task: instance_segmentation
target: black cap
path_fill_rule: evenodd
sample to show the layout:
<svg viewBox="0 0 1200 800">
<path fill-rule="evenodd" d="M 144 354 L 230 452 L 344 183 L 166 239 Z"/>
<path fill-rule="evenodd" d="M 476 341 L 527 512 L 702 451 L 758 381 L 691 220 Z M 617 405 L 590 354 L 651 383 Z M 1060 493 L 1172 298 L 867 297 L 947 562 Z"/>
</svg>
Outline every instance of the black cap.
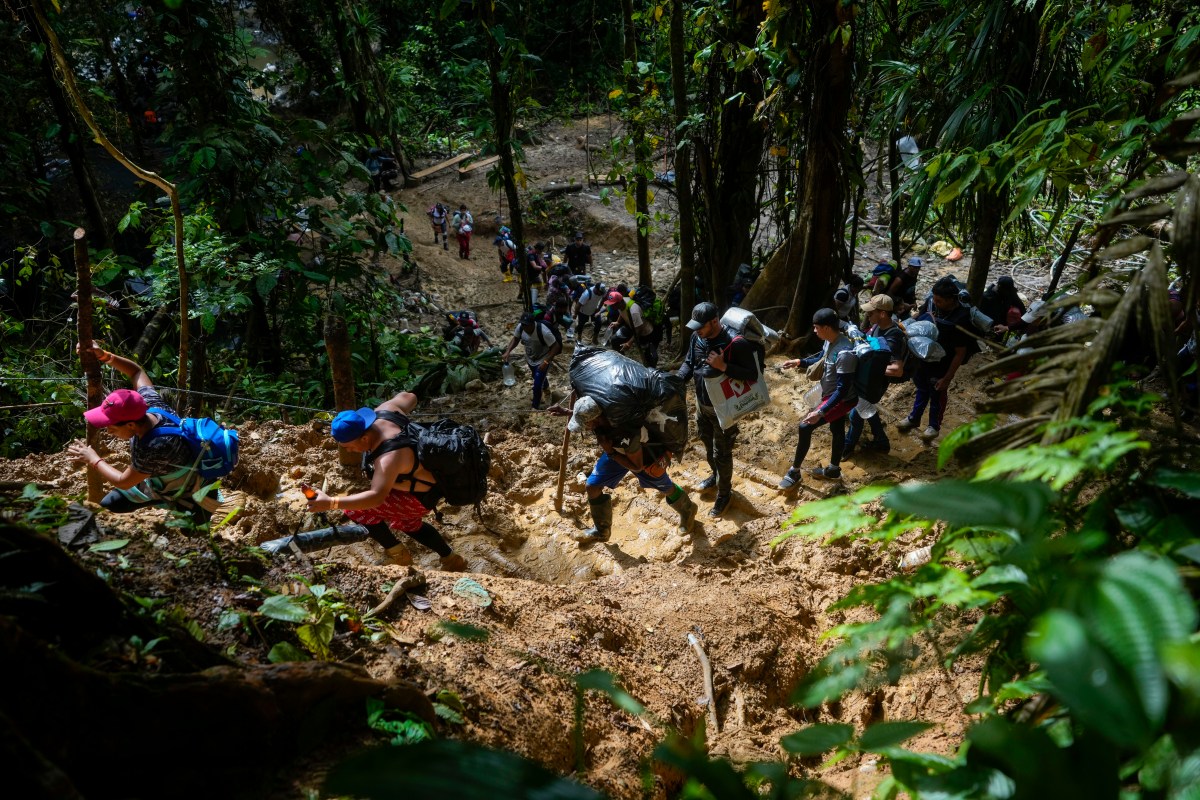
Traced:
<svg viewBox="0 0 1200 800">
<path fill-rule="evenodd" d="M 688 328 L 693 331 L 698 330 L 706 323 L 719 317 L 719 310 L 715 304 L 708 302 L 703 302 L 696 305 L 693 309 L 691 319 L 687 324 Z"/>
<path fill-rule="evenodd" d="M 574 235 L 575 240 L 576 239 L 583 239 L 584 235 L 582 231 L 576 231 Z"/>
</svg>

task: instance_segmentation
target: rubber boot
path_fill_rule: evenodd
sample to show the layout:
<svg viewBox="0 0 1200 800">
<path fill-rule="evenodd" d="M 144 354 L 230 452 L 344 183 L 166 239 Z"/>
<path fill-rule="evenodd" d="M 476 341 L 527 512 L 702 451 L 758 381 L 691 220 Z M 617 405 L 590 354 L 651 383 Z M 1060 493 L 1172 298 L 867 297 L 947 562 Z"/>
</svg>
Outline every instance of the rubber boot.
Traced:
<svg viewBox="0 0 1200 800">
<path fill-rule="evenodd" d="M 693 525 L 698 508 L 685 492 L 678 498 L 674 502 L 668 501 L 668 504 L 680 515 L 679 532 L 686 535 L 690 533 Z"/>
<path fill-rule="evenodd" d="M 612 515 L 611 496 L 607 494 L 602 494 L 594 499 L 589 499 L 589 506 L 594 526 L 584 531 L 577 533 L 574 538 L 582 543 L 606 542 L 611 536 Z"/>
<path fill-rule="evenodd" d="M 367 537 L 369 533 L 364 526 L 357 524 L 346 524 L 314 530 L 260 543 L 260 548 L 269 553 L 277 553 L 288 550 L 293 542 L 303 551 L 329 546 L 341 542 L 347 542 L 358 541 Z"/>
</svg>

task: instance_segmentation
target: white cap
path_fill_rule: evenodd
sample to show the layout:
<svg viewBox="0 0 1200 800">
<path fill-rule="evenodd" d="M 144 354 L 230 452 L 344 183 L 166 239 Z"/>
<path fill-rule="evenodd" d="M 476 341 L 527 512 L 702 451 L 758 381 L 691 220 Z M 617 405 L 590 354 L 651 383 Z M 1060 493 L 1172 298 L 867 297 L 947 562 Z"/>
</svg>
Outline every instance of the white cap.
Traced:
<svg viewBox="0 0 1200 800">
<path fill-rule="evenodd" d="M 572 432 L 577 433 L 587 429 L 588 424 L 597 418 L 602 414 L 602 410 L 598 403 L 590 397 L 584 395 L 576 401 L 573 409 L 573 413 L 567 425 L 568 429 Z"/>
</svg>

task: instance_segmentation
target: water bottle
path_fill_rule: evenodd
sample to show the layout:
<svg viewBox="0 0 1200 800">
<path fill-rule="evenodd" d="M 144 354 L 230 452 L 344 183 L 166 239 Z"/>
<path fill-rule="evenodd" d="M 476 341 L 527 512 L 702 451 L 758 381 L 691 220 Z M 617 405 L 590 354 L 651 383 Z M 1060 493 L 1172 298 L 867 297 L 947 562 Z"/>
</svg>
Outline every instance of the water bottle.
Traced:
<svg viewBox="0 0 1200 800">
<path fill-rule="evenodd" d="M 504 386 L 512 386 L 516 384 L 516 377 L 514 367 L 509 363 L 504 363 L 502 369 L 502 378 Z"/>
<path fill-rule="evenodd" d="M 900 560 L 897 567 L 902 570 L 911 570 L 930 562 L 932 545 L 929 545 L 906 553 Z"/>
</svg>

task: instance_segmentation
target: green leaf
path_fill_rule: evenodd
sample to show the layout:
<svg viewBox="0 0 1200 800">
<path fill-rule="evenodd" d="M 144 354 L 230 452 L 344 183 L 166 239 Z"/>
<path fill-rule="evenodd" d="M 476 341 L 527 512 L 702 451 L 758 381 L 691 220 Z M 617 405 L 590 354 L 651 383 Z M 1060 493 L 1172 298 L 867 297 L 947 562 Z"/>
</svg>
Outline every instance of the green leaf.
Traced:
<svg viewBox="0 0 1200 800">
<path fill-rule="evenodd" d="M 315 623 L 300 626 L 296 631 L 297 637 L 303 646 L 319 659 L 328 661 L 332 656 L 330 645 L 334 636 L 335 618 L 332 611 L 326 610 Z"/>
<path fill-rule="evenodd" d="M 1018 482 L 942 480 L 932 484 L 913 483 L 899 487 L 885 495 L 885 505 L 899 512 L 927 519 L 939 519 L 959 526 L 976 526 L 991 530 L 1004 529 L 1026 532 L 1038 530 L 1045 526 L 1048 508 L 1055 494 L 1043 484 L 1036 482 Z"/>
<path fill-rule="evenodd" d="M 461 713 L 457 710 L 443 703 L 433 703 L 434 710 L 438 717 L 454 724 L 464 724 L 465 720 Z"/>
<path fill-rule="evenodd" d="M 1176 491 L 1194 499 L 1200 499 L 1200 472 L 1179 470 L 1170 468 L 1158 468 L 1150 477 L 1149 482 L 1155 486 Z"/>
<path fill-rule="evenodd" d="M 1127 674 L 1107 653 L 1089 638 L 1085 625 L 1074 615 L 1064 610 L 1053 610 L 1036 619 L 1027 638 L 1026 645 L 1030 658 L 1040 663 L 1053 687 L 1053 693 L 1066 703 L 1079 721 L 1105 733 L 1106 737 L 1121 745 L 1132 747 L 1144 746 L 1149 743 L 1153 730 Z"/>
<path fill-rule="evenodd" d="M 337 765 L 328 774 L 322 792 L 327 795 L 348 795 L 369 800 L 390 800 L 399 797 L 421 800 L 452 798 L 463 800 L 602 800 L 602 795 L 588 787 L 557 775 L 537 764 L 514 754 L 492 750 L 471 743 L 449 740 L 423 742 L 402 748 L 381 748 L 353 756 Z"/>
<path fill-rule="evenodd" d="M 598 691 L 604 693 L 621 709 L 636 716 L 640 716 L 645 713 L 645 708 L 641 703 L 617 684 L 613 675 L 605 670 L 595 669 L 575 676 L 575 680 L 580 689 Z"/>
<path fill-rule="evenodd" d="M 819 755 L 849 742 L 855 733 L 852 725 L 840 723 L 823 723 L 811 725 L 783 738 L 780 743 L 788 752 L 798 755 Z"/>
<path fill-rule="evenodd" d="M 294 662 L 305 662 L 311 660 L 310 656 L 290 642 L 284 641 L 274 645 L 268 654 L 267 658 L 271 663 Z"/>
<path fill-rule="evenodd" d="M 105 552 L 118 550 L 123 548 L 129 544 L 130 539 L 115 539 L 97 543 L 90 546 L 89 549 L 90 552 Z"/>
<path fill-rule="evenodd" d="M 1156 726 L 1165 720 L 1168 698 L 1166 677 L 1159 659 L 1159 651 L 1166 644 L 1184 641 L 1195 627 L 1197 612 L 1173 565 L 1164 559 L 1137 552 L 1129 552 L 1115 557 L 1105 564 L 1097 580 L 1082 593 L 1076 604 L 1076 610 L 1086 622 L 1089 630 L 1104 646 L 1107 652 L 1132 675 L 1145 715 Z"/>
<path fill-rule="evenodd" d="M 1000 589 L 1017 586 L 1028 586 L 1029 578 L 1025 571 L 1015 565 L 1004 564 L 989 567 L 981 574 L 971 581 L 971 587 L 978 589 L 987 588 Z"/>
<path fill-rule="evenodd" d="M 862 750 L 870 752 L 881 752 L 887 749 L 892 748 L 932 727 L 931 723 L 905 720 L 875 723 L 867 728 L 857 741 L 857 747 Z"/>
<path fill-rule="evenodd" d="M 308 621 L 310 613 L 301 600 L 292 596 L 284 595 L 274 595 L 269 597 L 260 605 L 258 612 L 269 618 L 287 622 L 298 623 Z"/>
</svg>

